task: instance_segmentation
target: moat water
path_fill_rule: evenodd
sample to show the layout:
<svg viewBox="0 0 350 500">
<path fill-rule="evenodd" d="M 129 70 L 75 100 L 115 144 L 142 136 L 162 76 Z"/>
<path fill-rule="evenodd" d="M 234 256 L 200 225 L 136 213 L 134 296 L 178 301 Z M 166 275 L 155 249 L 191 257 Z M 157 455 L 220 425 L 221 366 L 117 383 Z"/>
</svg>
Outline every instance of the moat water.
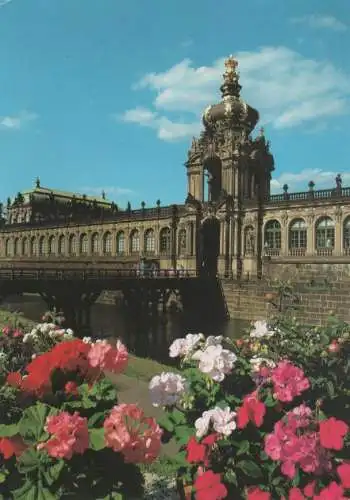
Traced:
<svg viewBox="0 0 350 500">
<path fill-rule="evenodd" d="M 120 338 L 135 355 L 142 357 L 148 357 L 169 364 L 168 349 L 171 342 L 175 339 L 183 336 L 188 333 L 196 333 L 201 332 L 207 335 L 222 335 L 237 339 L 249 325 L 247 321 L 231 319 L 226 321 L 205 322 L 200 316 L 181 313 L 160 313 L 154 316 L 148 315 L 139 316 L 128 312 L 119 306 L 98 303 L 93 306 L 92 310 L 91 319 L 93 336 L 101 338 L 109 337 Z M 1 305 L 13 311 L 21 311 L 25 317 L 39 322 L 41 317 L 47 310 L 46 303 L 37 296 L 15 297 Z"/>
</svg>

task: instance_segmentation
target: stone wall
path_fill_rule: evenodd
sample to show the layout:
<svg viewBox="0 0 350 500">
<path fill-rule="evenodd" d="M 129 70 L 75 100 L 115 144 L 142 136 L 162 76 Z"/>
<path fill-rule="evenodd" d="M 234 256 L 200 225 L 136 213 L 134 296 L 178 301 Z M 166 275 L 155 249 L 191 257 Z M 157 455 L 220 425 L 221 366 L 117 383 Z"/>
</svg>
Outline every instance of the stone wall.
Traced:
<svg viewBox="0 0 350 500">
<path fill-rule="evenodd" d="M 223 289 L 230 317 L 235 318 L 253 320 L 264 319 L 276 312 L 276 308 L 269 304 L 266 298 L 266 294 L 276 292 L 272 285 L 274 279 L 279 279 L 285 281 L 290 280 L 298 299 L 293 315 L 303 322 L 311 324 L 324 324 L 331 312 L 341 319 L 350 322 L 350 266 L 346 264 L 302 264 L 273 264 L 266 266 L 263 280 L 241 282 L 229 281 L 223 281 Z"/>
</svg>

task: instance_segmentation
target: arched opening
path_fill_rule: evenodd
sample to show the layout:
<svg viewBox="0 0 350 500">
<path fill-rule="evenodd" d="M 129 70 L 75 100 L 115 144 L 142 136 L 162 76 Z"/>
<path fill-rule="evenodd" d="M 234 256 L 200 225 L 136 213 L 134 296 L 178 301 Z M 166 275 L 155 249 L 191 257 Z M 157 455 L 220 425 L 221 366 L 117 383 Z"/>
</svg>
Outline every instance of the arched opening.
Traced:
<svg viewBox="0 0 350 500">
<path fill-rule="evenodd" d="M 163 255 L 169 255 L 171 252 L 171 232 L 170 228 L 166 227 L 165 227 L 161 229 L 160 234 L 160 253 Z"/>
<path fill-rule="evenodd" d="M 112 252 L 112 235 L 108 230 L 103 236 L 103 254 L 106 255 L 110 255 Z"/>
<path fill-rule="evenodd" d="M 350 255 L 350 217 L 349 217 L 344 221 L 343 230 L 343 250 L 346 255 Z"/>
<path fill-rule="evenodd" d="M 221 193 L 222 187 L 222 168 L 221 161 L 218 157 L 214 156 L 206 159 L 204 163 L 204 178 L 203 180 L 204 184 L 203 189 L 204 197 L 204 201 L 213 202 L 218 201 Z"/>
<path fill-rule="evenodd" d="M 69 247 L 68 251 L 69 255 L 76 256 L 78 252 L 78 244 L 76 235 L 72 234 L 74 235 L 70 235 L 69 240 Z"/>
<path fill-rule="evenodd" d="M 251 225 L 245 227 L 244 232 L 244 255 L 247 256 L 253 256 L 255 253 L 255 228 Z"/>
<path fill-rule="evenodd" d="M 83 255 L 88 255 L 89 245 L 88 235 L 84 233 L 80 237 L 80 254 Z"/>
<path fill-rule="evenodd" d="M 92 254 L 94 255 L 98 255 L 100 250 L 99 237 L 98 233 L 94 233 L 91 238 L 91 242 Z"/>
<path fill-rule="evenodd" d="M 144 235 L 144 249 L 146 254 L 149 255 L 153 255 L 155 252 L 155 234 L 153 229 L 147 229 Z"/>
<path fill-rule="evenodd" d="M 20 244 L 19 246 L 20 241 L 19 238 L 15 238 L 14 243 L 14 256 L 18 256 L 20 251 Z"/>
<path fill-rule="evenodd" d="M 41 236 L 39 239 L 38 248 L 38 252 L 39 256 L 43 256 L 47 254 L 46 240 L 44 236 Z"/>
<path fill-rule="evenodd" d="M 38 254 L 38 245 L 36 237 L 32 237 L 30 241 L 30 252 L 31 256 L 37 256 Z"/>
<path fill-rule="evenodd" d="M 138 254 L 140 251 L 140 238 L 139 231 L 135 229 L 135 230 L 132 231 L 130 235 L 130 253 L 133 254 Z"/>
<path fill-rule="evenodd" d="M 55 253 L 55 237 L 52 235 L 51 235 L 48 240 L 48 254 L 50 255 L 54 255 Z"/>
<path fill-rule="evenodd" d="M 216 276 L 217 274 L 218 259 L 220 251 L 220 223 L 218 219 L 214 217 L 211 217 L 204 220 L 201 229 L 201 254 L 202 260 L 201 265 L 201 269 L 204 274 L 210 276 Z"/>
<path fill-rule="evenodd" d="M 22 255 L 25 256 L 29 256 L 29 242 L 27 237 L 25 237 L 22 241 Z"/>
<path fill-rule="evenodd" d="M 306 224 L 304 220 L 300 218 L 301 219 L 296 219 L 291 222 L 289 229 L 289 250 L 291 255 L 305 255 L 307 246 L 307 229 Z"/>
<path fill-rule="evenodd" d="M 329 217 L 323 217 L 317 221 L 316 228 L 316 248 L 318 253 L 322 255 L 327 255 L 331 254 L 334 248 L 335 242 L 335 224 L 333 220 Z"/>
<path fill-rule="evenodd" d="M 60 235 L 58 239 L 58 244 L 57 251 L 58 255 L 63 255 L 65 252 L 65 237 L 64 235 Z"/>
<path fill-rule="evenodd" d="M 281 226 L 278 220 L 271 220 L 266 223 L 265 227 L 264 236 L 264 250 L 267 255 L 279 255 L 281 247 Z"/>
<path fill-rule="evenodd" d="M 123 255 L 125 252 L 125 233 L 122 231 L 121 231 L 117 234 L 116 241 L 116 250 L 118 255 Z"/>
</svg>

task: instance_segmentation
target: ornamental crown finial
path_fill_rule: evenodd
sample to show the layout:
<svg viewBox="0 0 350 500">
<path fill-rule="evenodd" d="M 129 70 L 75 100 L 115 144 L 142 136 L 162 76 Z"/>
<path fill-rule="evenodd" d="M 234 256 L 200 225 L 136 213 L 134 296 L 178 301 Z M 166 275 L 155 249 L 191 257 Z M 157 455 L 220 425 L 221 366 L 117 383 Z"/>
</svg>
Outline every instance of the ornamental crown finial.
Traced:
<svg viewBox="0 0 350 500">
<path fill-rule="evenodd" d="M 230 74 L 234 73 L 236 69 L 238 66 L 238 61 L 232 56 L 234 55 L 230 55 L 225 61 L 224 63 L 226 70 L 226 72 Z"/>
</svg>

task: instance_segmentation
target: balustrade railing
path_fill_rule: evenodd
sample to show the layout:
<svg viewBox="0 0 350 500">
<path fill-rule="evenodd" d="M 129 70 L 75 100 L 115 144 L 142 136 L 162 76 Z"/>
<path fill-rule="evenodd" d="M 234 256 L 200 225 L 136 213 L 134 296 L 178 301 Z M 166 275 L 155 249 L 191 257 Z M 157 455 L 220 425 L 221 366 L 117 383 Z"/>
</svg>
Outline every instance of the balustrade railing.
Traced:
<svg viewBox="0 0 350 500">
<path fill-rule="evenodd" d="M 74 280 L 78 279 L 85 280 L 99 280 L 122 279 L 171 279 L 194 278 L 199 277 L 198 270 L 158 270 L 120 269 L 59 269 L 55 268 L 35 269 L 12 268 L 7 267 L 5 268 L 0 268 L 0 279 L 7 280 L 13 280 L 17 279 L 24 280 Z"/>
<path fill-rule="evenodd" d="M 265 199 L 265 203 L 278 203 L 292 201 L 299 201 L 317 199 L 327 199 L 346 198 L 350 198 L 350 187 L 346 187 L 341 189 L 337 188 L 331 189 L 313 190 L 291 193 L 286 193 L 271 195 Z"/>
</svg>

